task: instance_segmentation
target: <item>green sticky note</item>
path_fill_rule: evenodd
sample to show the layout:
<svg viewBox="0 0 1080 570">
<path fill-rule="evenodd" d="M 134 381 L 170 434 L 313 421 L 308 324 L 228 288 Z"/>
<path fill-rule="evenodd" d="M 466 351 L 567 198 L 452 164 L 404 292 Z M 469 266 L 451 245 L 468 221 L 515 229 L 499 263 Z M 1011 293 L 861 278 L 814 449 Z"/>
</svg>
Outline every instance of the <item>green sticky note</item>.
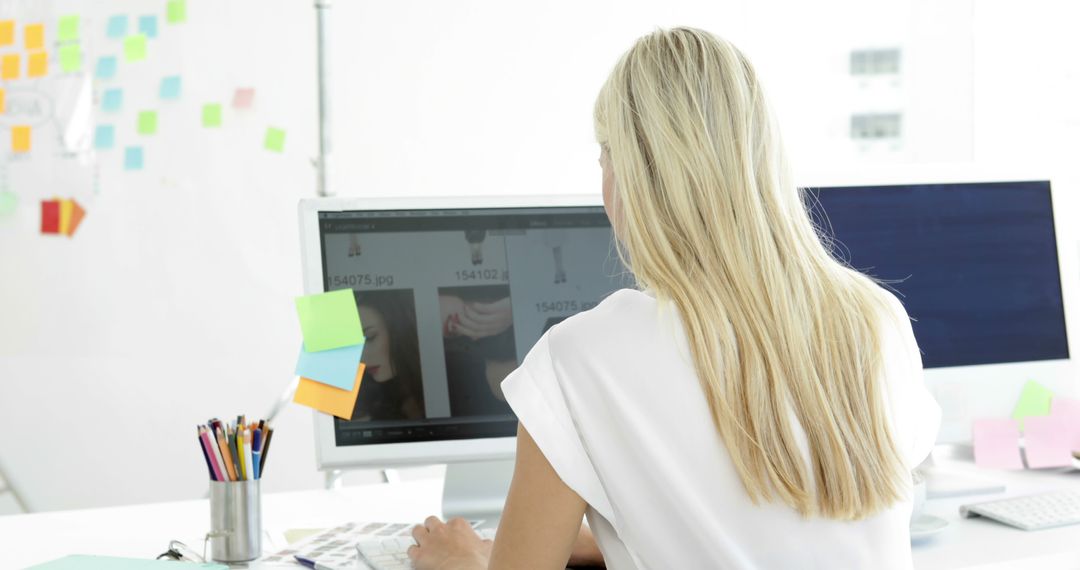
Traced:
<svg viewBox="0 0 1080 570">
<path fill-rule="evenodd" d="M 18 196 L 12 192 L 6 191 L 0 191 L 0 216 L 4 216 L 14 212 L 18 204 Z"/>
<path fill-rule="evenodd" d="M 57 37 L 58 41 L 75 41 L 79 39 L 80 15 L 66 15 L 59 18 Z"/>
<path fill-rule="evenodd" d="M 1013 419 L 1019 420 L 1021 431 L 1024 427 L 1024 418 L 1035 416 L 1048 416 L 1050 412 L 1051 401 L 1054 394 L 1049 389 L 1034 381 L 1028 381 L 1024 386 L 1021 394 L 1012 415 Z"/>
<path fill-rule="evenodd" d="M 82 50 L 78 44 L 67 44 L 59 47 L 58 51 L 60 64 L 61 68 L 63 72 L 78 72 L 82 71 L 83 65 Z"/>
<path fill-rule="evenodd" d="M 222 106 L 219 104 L 205 104 L 202 109 L 202 123 L 204 127 L 217 127 L 221 126 L 222 120 Z"/>
<path fill-rule="evenodd" d="M 137 130 L 139 134 L 148 135 L 156 134 L 157 128 L 157 113 L 154 111 L 143 111 L 138 114 Z"/>
<path fill-rule="evenodd" d="M 129 62 L 140 61 L 146 58 L 146 36 L 142 34 L 133 34 L 124 38 L 123 45 L 125 60 Z"/>
<path fill-rule="evenodd" d="M 170 0 L 167 4 L 167 22 L 172 24 L 186 22 L 186 0 Z"/>
<path fill-rule="evenodd" d="M 276 152 L 283 152 L 283 150 L 285 139 L 285 131 L 281 129 L 271 127 L 267 129 L 264 141 L 264 147 L 268 150 Z"/>
<path fill-rule="evenodd" d="M 364 342 L 364 336 L 353 292 L 350 288 L 321 294 L 311 295 L 296 298 L 295 303 L 299 317 L 305 351 L 316 352 L 356 345 Z"/>
</svg>

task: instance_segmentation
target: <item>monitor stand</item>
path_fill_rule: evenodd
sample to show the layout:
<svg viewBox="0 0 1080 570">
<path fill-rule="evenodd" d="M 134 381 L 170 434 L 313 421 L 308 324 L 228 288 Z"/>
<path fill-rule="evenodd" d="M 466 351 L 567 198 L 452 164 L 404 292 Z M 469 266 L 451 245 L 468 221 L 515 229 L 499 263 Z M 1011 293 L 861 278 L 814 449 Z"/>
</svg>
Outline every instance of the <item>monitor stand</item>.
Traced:
<svg viewBox="0 0 1080 570">
<path fill-rule="evenodd" d="M 508 492 L 513 472 L 514 459 L 503 460 L 451 463 L 447 465 L 442 504 L 442 510 L 444 521 L 457 516 L 468 520 L 484 520 L 483 528 L 497 526 Z"/>
</svg>

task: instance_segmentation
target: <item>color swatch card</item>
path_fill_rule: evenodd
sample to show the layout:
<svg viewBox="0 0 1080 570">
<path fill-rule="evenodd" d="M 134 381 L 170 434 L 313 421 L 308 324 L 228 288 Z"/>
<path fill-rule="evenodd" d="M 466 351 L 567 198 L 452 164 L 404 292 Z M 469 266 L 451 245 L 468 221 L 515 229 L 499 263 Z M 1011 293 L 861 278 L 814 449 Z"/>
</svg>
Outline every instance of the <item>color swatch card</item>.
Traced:
<svg viewBox="0 0 1080 570">
<path fill-rule="evenodd" d="M 41 223 L 40 230 L 42 234 L 58 234 L 70 237 L 74 235 L 84 218 L 86 213 L 84 209 L 74 200 L 70 199 L 41 201 Z"/>
<path fill-rule="evenodd" d="M 364 344 L 361 344 L 317 352 L 307 352 L 302 345 L 295 371 L 296 375 L 336 387 L 343 390 L 349 390 L 353 387 L 355 376 L 361 360 Z"/>
<path fill-rule="evenodd" d="M 362 344 L 364 337 L 354 294 L 351 289 L 343 289 L 320 294 L 310 295 L 296 298 L 295 303 L 299 318 L 305 350 L 315 352 Z"/>
<path fill-rule="evenodd" d="M 1023 469 L 1023 464 L 1021 458 L 1019 446 L 1019 429 L 1016 421 L 1009 419 L 982 419 L 973 421 L 973 440 L 975 463 L 980 467 L 994 469 Z"/>
<path fill-rule="evenodd" d="M 365 366 L 361 364 L 355 374 L 353 386 L 350 390 L 342 390 L 326 384 L 301 377 L 298 387 L 294 396 L 294 402 L 334 416 L 346 420 L 352 420 Z"/>
</svg>

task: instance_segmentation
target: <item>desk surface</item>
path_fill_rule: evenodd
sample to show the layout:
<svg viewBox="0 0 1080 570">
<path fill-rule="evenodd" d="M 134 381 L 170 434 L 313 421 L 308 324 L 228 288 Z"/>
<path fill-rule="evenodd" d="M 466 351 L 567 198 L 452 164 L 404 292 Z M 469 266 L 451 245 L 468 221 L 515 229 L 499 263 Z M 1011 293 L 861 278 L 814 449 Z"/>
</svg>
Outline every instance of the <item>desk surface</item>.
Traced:
<svg viewBox="0 0 1080 570">
<path fill-rule="evenodd" d="M 20 568 L 76 553 L 152 558 L 165 550 L 170 540 L 181 540 L 198 551 L 209 522 L 209 509 L 206 500 L 190 501 L 0 517 L 0 568 Z M 1080 568 L 1080 525 L 1029 533 L 981 519 L 961 519 L 957 508 L 964 503 L 1058 489 L 1080 489 L 1080 472 L 984 472 L 965 462 L 946 462 L 941 466 L 997 479 L 1007 485 L 1007 493 L 927 501 L 926 512 L 946 519 L 951 524 L 942 532 L 913 546 L 915 568 L 922 570 L 973 568 L 999 570 L 1019 568 Z M 348 521 L 370 520 L 412 522 L 439 511 L 441 495 L 441 480 L 427 480 L 384 485 L 357 486 L 341 489 L 268 494 L 263 497 L 264 529 L 274 535 L 291 528 L 327 528 Z M 265 545 L 268 552 L 284 546 L 283 542 Z"/>
</svg>

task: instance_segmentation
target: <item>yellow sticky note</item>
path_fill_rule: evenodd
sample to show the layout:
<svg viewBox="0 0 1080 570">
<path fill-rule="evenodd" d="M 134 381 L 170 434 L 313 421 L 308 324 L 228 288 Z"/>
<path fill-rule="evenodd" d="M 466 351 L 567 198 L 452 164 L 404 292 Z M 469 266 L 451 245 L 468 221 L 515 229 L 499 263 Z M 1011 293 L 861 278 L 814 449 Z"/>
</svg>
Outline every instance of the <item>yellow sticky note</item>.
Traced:
<svg viewBox="0 0 1080 570">
<path fill-rule="evenodd" d="M 46 52 L 42 51 L 30 53 L 28 59 L 28 77 L 41 77 L 46 75 L 48 70 L 48 60 Z"/>
<path fill-rule="evenodd" d="M 4 20 L 0 22 L 0 46 L 14 45 L 15 28 L 15 24 L 14 20 Z"/>
<path fill-rule="evenodd" d="M 0 114 L 5 113 L 6 103 L 6 93 L 4 89 L 0 88 Z"/>
<path fill-rule="evenodd" d="M 11 129 L 12 151 L 15 152 L 29 152 L 31 149 L 31 126 L 13 126 Z"/>
<path fill-rule="evenodd" d="M 316 381 L 301 377 L 299 384 L 294 397 L 294 402 L 346 420 L 351 420 L 357 399 L 365 366 L 362 362 L 358 369 L 352 390 L 344 390 Z"/>
<path fill-rule="evenodd" d="M 24 45 L 27 50 L 38 50 L 43 49 L 45 44 L 44 39 L 44 24 L 36 24 L 26 25 L 24 28 Z"/>
<path fill-rule="evenodd" d="M 7 80 L 17 79 L 20 75 L 20 55 L 16 53 L 14 54 L 6 54 L 0 57 L 0 79 Z"/>
<path fill-rule="evenodd" d="M 60 200 L 60 218 L 59 225 L 60 233 L 63 234 L 68 235 L 71 224 L 72 216 L 74 209 L 74 204 L 72 200 L 68 199 Z"/>
</svg>

